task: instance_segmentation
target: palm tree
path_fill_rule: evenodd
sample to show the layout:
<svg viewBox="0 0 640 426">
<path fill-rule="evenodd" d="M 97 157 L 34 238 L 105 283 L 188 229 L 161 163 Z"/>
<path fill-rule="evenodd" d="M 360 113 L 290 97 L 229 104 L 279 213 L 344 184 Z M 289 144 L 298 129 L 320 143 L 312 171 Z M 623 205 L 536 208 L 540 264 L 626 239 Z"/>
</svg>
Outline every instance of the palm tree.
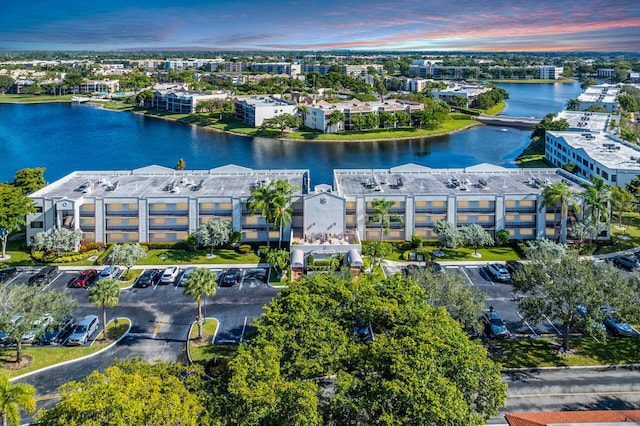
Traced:
<svg viewBox="0 0 640 426">
<path fill-rule="evenodd" d="M 585 207 L 585 218 L 595 230 L 603 222 L 607 228 L 609 225 L 610 219 L 609 208 L 611 196 L 608 186 L 602 178 L 598 176 L 594 176 L 591 180 L 591 185 L 586 185 L 586 191 L 582 194 Z"/>
<path fill-rule="evenodd" d="M 102 309 L 103 331 L 102 340 L 105 340 L 107 336 L 107 332 L 106 328 L 107 324 L 106 308 L 115 306 L 118 304 L 121 291 L 119 285 L 115 280 L 109 279 L 98 280 L 90 289 L 87 298 L 90 302 L 94 302 L 97 307 Z"/>
<path fill-rule="evenodd" d="M 292 222 L 292 216 L 293 210 L 290 206 L 290 203 L 286 196 L 279 194 L 274 200 L 274 228 L 277 227 L 279 228 L 279 237 L 278 248 L 281 248 L 283 230 L 286 226 Z"/>
<path fill-rule="evenodd" d="M 379 221 L 381 229 L 380 236 L 380 243 L 383 239 L 383 233 L 387 234 L 390 227 L 390 223 L 391 221 L 403 223 L 402 217 L 396 214 L 388 212 L 389 210 L 394 203 L 393 201 L 388 201 L 384 199 L 374 199 L 372 203 L 372 207 L 376 215 L 376 220 Z"/>
<path fill-rule="evenodd" d="M 306 118 L 306 117 L 309 112 L 310 111 L 308 106 L 304 105 L 297 105 L 296 109 L 297 109 L 298 114 L 300 114 L 302 119 L 303 125 Z"/>
<path fill-rule="evenodd" d="M 20 408 L 31 415 L 36 409 L 36 395 L 35 388 L 29 384 L 21 383 L 12 383 L 5 374 L 0 377 L 0 416 L 2 419 L 2 426 L 18 426 L 20 423 Z"/>
<path fill-rule="evenodd" d="M 581 103 L 579 99 L 575 98 L 573 99 L 569 99 L 566 103 L 566 109 L 568 110 L 575 111 L 579 109 L 581 105 Z"/>
<path fill-rule="evenodd" d="M 274 207 L 273 203 L 276 193 L 271 185 L 263 185 L 252 189 L 249 197 L 246 203 L 247 208 L 252 215 L 255 215 L 259 211 L 261 216 L 265 218 L 265 219 L 268 224 L 274 224 Z M 267 232 L 267 245 L 270 245 L 269 236 Z"/>
<path fill-rule="evenodd" d="M 211 270 L 203 268 L 198 268 L 189 275 L 189 279 L 185 283 L 185 287 L 184 294 L 192 296 L 197 303 L 198 315 L 197 313 L 198 333 L 198 338 L 202 338 L 202 297 L 215 295 L 216 291 L 217 276 Z"/>
<path fill-rule="evenodd" d="M 540 210 L 546 206 L 556 206 L 559 202 L 561 210 L 561 219 L 560 223 L 561 229 L 560 241 L 566 244 L 566 222 L 568 215 L 569 205 L 576 212 L 580 212 L 580 207 L 575 198 L 574 192 L 569 188 L 565 182 L 561 182 L 549 185 L 544 188 L 543 193 L 543 202 L 540 207 Z"/>
</svg>

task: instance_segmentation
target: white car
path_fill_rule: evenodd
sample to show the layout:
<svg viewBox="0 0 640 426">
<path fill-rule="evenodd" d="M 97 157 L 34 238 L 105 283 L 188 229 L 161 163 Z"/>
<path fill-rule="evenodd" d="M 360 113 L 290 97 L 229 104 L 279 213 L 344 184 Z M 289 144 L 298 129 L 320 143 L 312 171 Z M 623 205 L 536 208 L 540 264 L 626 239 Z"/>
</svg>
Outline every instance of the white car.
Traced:
<svg viewBox="0 0 640 426">
<path fill-rule="evenodd" d="M 505 265 L 497 263 L 487 263 L 487 269 L 492 277 L 497 281 L 504 282 L 508 282 L 511 280 L 511 276 L 508 270 Z"/>
<path fill-rule="evenodd" d="M 47 329 L 49 325 L 54 319 L 49 315 L 44 316 L 33 321 L 32 330 L 28 332 L 23 334 L 21 341 L 23 343 L 33 343 L 37 340 L 44 334 Z"/>
<path fill-rule="evenodd" d="M 180 269 L 176 266 L 172 266 L 167 268 L 163 271 L 163 272 L 160 279 L 160 284 L 169 284 L 173 283 L 176 279 L 178 275 Z"/>
<path fill-rule="evenodd" d="M 178 284 L 176 284 L 180 287 L 184 287 L 184 286 L 188 279 L 190 274 L 194 272 L 197 269 L 194 267 L 187 267 L 184 271 L 182 276 Z"/>
<path fill-rule="evenodd" d="M 107 266 L 99 273 L 98 280 L 107 279 L 118 279 L 122 271 L 120 267 L 116 266 Z"/>
</svg>

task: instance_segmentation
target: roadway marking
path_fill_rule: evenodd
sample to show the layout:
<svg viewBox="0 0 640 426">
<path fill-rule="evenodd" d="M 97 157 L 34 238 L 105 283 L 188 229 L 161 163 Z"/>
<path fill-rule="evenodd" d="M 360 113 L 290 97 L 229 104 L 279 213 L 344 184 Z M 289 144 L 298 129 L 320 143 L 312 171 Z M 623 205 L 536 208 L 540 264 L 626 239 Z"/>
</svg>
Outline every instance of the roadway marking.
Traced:
<svg viewBox="0 0 640 426">
<path fill-rule="evenodd" d="M 60 276 L 64 275 L 64 273 L 58 273 L 58 275 L 45 286 L 41 288 L 42 289 L 38 292 L 43 292 L 49 287 L 53 284 L 53 282 L 57 280 Z"/>
<path fill-rule="evenodd" d="M 560 332 L 556 326 L 552 323 L 546 315 L 543 315 L 545 319 L 553 328 L 556 332 L 559 337 L 561 337 L 563 336 L 562 332 Z"/>
<path fill-rule="evenodd" d="M 635 391 L 611 391 L 589 392 L 583 392 L 561 393 L 551 393 L 529 394 L 523 394 L 509 395 L 508 398 L 519 398 L 542 397 L 549 397 L 572 396 L 589 396 L 612 395 L 619 395 L 636 394 L 640 394 L 640 390 Z"/>
<path fill-rule="evenodd" d="M 35 399 L 37 402 L 60 398 L 62 394 L 58 393 L 53 393 L 55 394 L 50 394 L 38 396 Z"/>
<path fill-rule="evenodd" d="M 240 291 L 242 288 L 244 281 L 245 274 L 245 270 L 244 269 L 240 271 L 242 272 L 241 273 L 240 284 L 238 287 L 238 291 Z"/>
<path fill-rule="evenodd" d="M 242 343 L 244 334 L 245 332 L 248 318 L 249 317 L 245 316 L 244 322 L 241 334 L 239 341 L 239 343 Z"/>
<path fill-rule="evenodd" d="M 163 322 L 164 321 L 160 320 L 154 330 L 152 334 L 152 338 L 156 338 L 156 337 L 159 332 L 161 325 L 162 327 Z"/>
<path fill-rule="evenodd" d="M 470 285 L 474 285 L 473 281 L 470 278 L 465 269 L 466 268 L 460 267 L 462 268 L 459 268 L 463 273 L 467 279 Z"/>
<path fill-rule="evenodd" d="M 536 336 L 538 335 L 535 331 L 530 325 L 518 311 L 517 310 L 517 314 L 528 328 L 530 329 L 534 336 Z"/>
</svg>

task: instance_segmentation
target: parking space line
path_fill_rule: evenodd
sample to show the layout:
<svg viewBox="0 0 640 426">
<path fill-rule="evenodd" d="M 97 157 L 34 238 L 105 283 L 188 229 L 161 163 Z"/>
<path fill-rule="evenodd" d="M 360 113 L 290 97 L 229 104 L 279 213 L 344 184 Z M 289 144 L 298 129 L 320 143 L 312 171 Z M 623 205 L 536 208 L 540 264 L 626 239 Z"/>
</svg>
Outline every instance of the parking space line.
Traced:
<svg viewBox="0 0 640 426">
<path fill-rule="evenodd" d="M 45 286 L 40 289 L 39 292 L 43 292 L 49 287 L 53 284 L 53 282 L 57 280 L 60 276 L 64 275 L 64 273 L 59 273 L 58 275 Z"/>
<path fill-rule="evenodd" d="M 248 318 L 249 317 L 245 316 L 244 322 L 241 334 L 239 341 L 239 343 L 242 343 L 244 334 L 245 332 Z"/>
<path fill-rule="evenodd" d="M 528 328 L 529 328 L 534 336 L 538 336 L 538 335 L 535 331 L 530 325 L 518 311 L 517 310 L 517 314 Z"/>
<path fill-rule="evenodd" d="M 459 269 L 461 270 L 467 279 L 469 283 L 469 284 L 474 285 L 473 281 L 471 280 L 464 267 L 460 267 Z"/>
<path fill-rule="evenodd" d="M 160 320 L 154 330 L 152 334 L 152 338 L 156 338 L 156 337 L 159 332 L 160 328 L 164 321 Z"/>
<path fill-rule="evenodd" d="M 556 332 L 559 337 L 561 337 L 564 335 L 560 331 L 549 319 L 546 315 L 543 315 L 545 319 L 553 328 Z"/>
<path fill-rule="evenodd" d="M 238 290 L 239 292 L 242 288 L 244 282 L 245 272 L 246 272 L 243 268 L 242 270 L 241 269 L 242 273 L 240 280 L 240 285 L 238 286 Z"/>
</svg>

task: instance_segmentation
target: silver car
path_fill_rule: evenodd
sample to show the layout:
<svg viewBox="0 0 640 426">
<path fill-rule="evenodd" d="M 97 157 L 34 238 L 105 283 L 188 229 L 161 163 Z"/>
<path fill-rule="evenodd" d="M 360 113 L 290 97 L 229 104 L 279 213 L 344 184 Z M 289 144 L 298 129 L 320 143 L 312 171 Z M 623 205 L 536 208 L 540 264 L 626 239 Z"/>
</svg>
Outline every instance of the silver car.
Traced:
<svg viewBox="0 0 640 426">
<path fill-rule="evenodd" d="M 87 342 L 91 335 L 95 333 L 99 327 L 100 323 L 98 317 L 95 315 L 89 315 L 84 317 L 80 323 L 78 323 L 71 334 L 67 340 L 67 345 L 83 345 Z"/>
</svg>

